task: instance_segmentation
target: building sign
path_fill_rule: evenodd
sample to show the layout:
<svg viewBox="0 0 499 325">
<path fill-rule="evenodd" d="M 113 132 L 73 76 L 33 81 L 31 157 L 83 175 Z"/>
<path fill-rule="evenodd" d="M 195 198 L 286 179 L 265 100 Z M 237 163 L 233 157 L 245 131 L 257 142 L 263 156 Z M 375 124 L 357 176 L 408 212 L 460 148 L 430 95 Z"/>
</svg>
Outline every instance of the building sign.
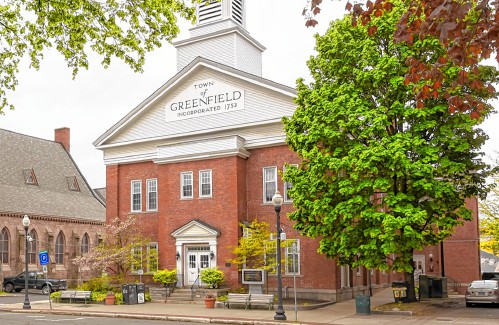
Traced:
<svg viewBox="0 0 499 325">
<path fill-rule="evenodd" d="M 236 111 L 244 109 L 244 89 L 236 88 L 214 79 L 208 79 L 195 82 L 173 99 L 166 104 L 165 111 L 165 117 L 167 122 L 200 117 L 216 114 Z"/>
<path fill-rule="evenodd" d="M 261 269 L 243 269 L 242 272 L 242 284 L 264 284 L 265 282 L 265 270 Z"/>
</svg>

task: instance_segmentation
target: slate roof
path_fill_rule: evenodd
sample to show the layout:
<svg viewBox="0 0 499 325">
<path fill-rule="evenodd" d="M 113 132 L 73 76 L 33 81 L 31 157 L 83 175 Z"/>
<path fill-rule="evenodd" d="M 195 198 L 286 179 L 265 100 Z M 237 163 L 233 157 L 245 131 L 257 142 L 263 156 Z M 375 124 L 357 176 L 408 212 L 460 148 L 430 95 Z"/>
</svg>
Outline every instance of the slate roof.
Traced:
<svg viewBox="0 0 499 325">
<path fill-rule="evenodd" d="M 91 189 L 68 152 L 64 148 L 60 143 L 0 129 L 0 212 L 4 213 L 23 214 L 83 220 L 101 222 L 105 222 L 105 204 Z M 33 169 L 38 185 L 27 185 L 25 178 L 25 170 Z M 78 181 L 79 191 L 69 191 L 68 180 L 74 177 Z"/>
</svg>

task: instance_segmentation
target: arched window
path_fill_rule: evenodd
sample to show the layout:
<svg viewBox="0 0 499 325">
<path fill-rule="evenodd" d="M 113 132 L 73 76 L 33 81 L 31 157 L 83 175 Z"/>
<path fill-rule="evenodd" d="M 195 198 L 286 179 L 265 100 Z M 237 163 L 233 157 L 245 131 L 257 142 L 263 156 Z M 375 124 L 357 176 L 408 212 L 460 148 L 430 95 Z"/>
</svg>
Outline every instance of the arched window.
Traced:
<svg viewBox="0 0 499 325">
<path fill-rule="evenodd" d="M 82 238 L 81 245 L 81 254 L 89 253 L 90 241 L 89 237 L 87 233 L 85 233 Z"/>
<path fill-rule="evenodd" d="M 56 241 L 55 252 L 55 256 L 56 264 L 64 264 L 64 252 L 65 240 L 62 230 L 57 237 Z"/>
<path fill-rule="evenodd" d="M 33 228 L 28 235 L 32 238 L 28 242 L 28 263 L 31 264 L 36 264 L 37 262 L 36 258 L 37 252 L 37 234 L 36 232 Z"/>
<path fill-rule="evenodd" d="M 9 259 L 9 235 L 8 231 L 6 227 L 4 227 L 0 233 L 0 255 L 1 263 L 8 263 Z"/>
</svg>

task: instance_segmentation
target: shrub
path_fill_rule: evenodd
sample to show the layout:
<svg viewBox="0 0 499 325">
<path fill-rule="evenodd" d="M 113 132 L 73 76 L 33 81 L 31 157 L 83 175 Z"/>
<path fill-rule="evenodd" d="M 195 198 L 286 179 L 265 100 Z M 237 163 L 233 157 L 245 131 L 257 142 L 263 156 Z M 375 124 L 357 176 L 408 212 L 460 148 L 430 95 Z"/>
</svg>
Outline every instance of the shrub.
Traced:
<svg viewBox="0 0 499 325">
<path fill-rule="evenodd" d="M 109 279 L 108 277 L 96 277 L 98 278 L 93 278 L 83 284 L 77 288 L 78 290 L 89 291 L 108 291 L 111 289 Z"/>
<path fill-rule="evenodd" d="M 206 268 L 201 270 L 200 278 L 202 282 L 206 284 L 211 288 L 217 288 L 221 285 L 220 284 L 224 282 L 225 276 L 223 272 L 224 271 L 219 270 L 215 267 L 216 268 Z"/>
<path fill-rule="evenodd" d="M 165 269 L 158 271 L 153 275 L 153 281 L 161 283 L 165 286 L 168 286 L 173 285 L 177 283 L 177 271 L 176 269 L 172 270 Z"/>
<path fill-rule="evenodd" d="M 59 291 L 55 291 L 57 292 L 52 292 L 50 295 L 51 300 L 55 302 L 60 302 L 61 293 L 63 292 Z"/>
<path fill-rule="evenodd" d="M 96 302 L 100 302 L 104 301 L 107 295 L 108 291 L 107 290 L 105 291 L 92 291 L 91 296 L 91 300 Z"/>
</svg>

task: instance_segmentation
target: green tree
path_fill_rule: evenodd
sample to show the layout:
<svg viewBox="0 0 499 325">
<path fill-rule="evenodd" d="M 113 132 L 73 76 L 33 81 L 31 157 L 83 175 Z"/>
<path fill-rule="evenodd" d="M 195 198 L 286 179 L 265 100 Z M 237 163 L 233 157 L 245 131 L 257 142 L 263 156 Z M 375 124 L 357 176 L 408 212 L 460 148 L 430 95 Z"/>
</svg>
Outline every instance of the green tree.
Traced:
<svg viewBox="0 0 499 325">
<path fill-rule="evenodd" d="M 270 231 L 269 224 L 264 221 L 259 221 L 255 218 L 248 226 L 241 224 L 243 231 L 243 236 L 239 238 L 238 246 L 232 248 L 232 253 L 237 257 L 228 261 L 237 265 L 238 265 L 239 269 L 246 268 L 261 268 L 265 266 L 265 243 L 270 239 Z"/>
<path fill-rule="evenodd" d="M 31 67 L 38 69 L 44 52 L 47 48 L 55 48 L 64 58 L 75 76 L 80 68 L 88 68 L 88 52 L 93 51 L 102 57 L 102 65 L 106 67 L 110 65 L 113 57 L 122 60 L 135 71 L 141 71 L 146 53 L 160 46 L 164 40 L 170 42 L 180 33 L 177 24 L 178 16 L 194 21 L 194 9 L 191 1 L 181 0 L 157 1 L 127 0 L 80 0 L 76 1 L 32 0 L 7 0 L 0 4 L 0 76 L 0 114 L 6 106 L 12 108 L 6 97 L 6 90 L 14 90 L 18 82 L 16 77 L 20 61 L 24 56 L 29 59 Z"/>
<path fill-rule="evenodd" d="M 352 16 L 333 22 L 324 36 L 316 36 L 317 56 L 309 58 L 308 66 L 313 76 L 313 82 L 307 85 L 302 78 L 298 80 L 297 109 L 291 118 L 284 118 L 287 143 L 303 159 L 299 167 L 287 166 L 284 179 L 294 184 L 290 194 L 296 208 L 289 216 L 303 235 L 321 238 L 319 252 L 337 260 L 339 264 L 402 271 L 410 284 L 408 295 L 411 301 L 415 300 L 413 273 L 413 252 L 438 243 L 451 235 L 457 226 L 472 218 L 471 211 L 465 208 L 465 199 L 474 196 L 483 197 L 488 190 L 485 180 L 491 169 L 481 160 L 480 149 L 487 137 L 478 126 L 492 111 L 491 104 L 483 105 L 479 119 L 473 119 L 467 114 L 453 114 L 443 93 L 449 89 L 452 94 L 479 98 L 484 101 L 497 97 L 497 93 L 465 87 L 451 89 L 445 84 L 425 97 L 423 110 L 417 103 L 412 83 L 405 78 L 409 68 L 406 58 L 415 57 L 434 64 L 445 51 L 437 39 L 430 37 L 415 41 L 411 47 L 402 42 L 394 43 L 393 33 L 401 16 L 407 9 L 405 1 L 392 1 L 396 6 L 381 17 L 373 17 L 369 24 L 352 26 Z M 494 68 L 482 66 L 479 70 L 468 71 L 467 77 L 477 81 L 497 81 L 497 72 Z M 443 71 L 450 75 L 460 70 L 448 62 Z"/>
<path fill-rule="evenodd" d="M 241 224 L 243 231 L 243 236 L 239 238 L 238 246 L 232 248 L 232 253 L 237 256 L 233 259 L 229 259 L 229 262 L 236 264 L 240 271 L 242 268 L 255 269 L 263 269 L 274 274 L 276 271 L 276 241 L 271 239 L 270 225 L 267 222 L 254 219 L 249 225 Z M 292 245 L 293 240 L 285 240 L 281 242 L 281 246 L 283 249 Z M 276 234 L 274 233 L 272 237 L 275 238 Z"/>
<path fill-rule="evenodd" d="M 492 189 L 487 198 L 487 199 L 479 202 L 481 240 L 481 248 L 494 254 L 499 253 L 499 189 L 497 186 Z M 495 173 L 491 178 L 493 184 L 499 184 L 499 173 Z"/>
</svg>

